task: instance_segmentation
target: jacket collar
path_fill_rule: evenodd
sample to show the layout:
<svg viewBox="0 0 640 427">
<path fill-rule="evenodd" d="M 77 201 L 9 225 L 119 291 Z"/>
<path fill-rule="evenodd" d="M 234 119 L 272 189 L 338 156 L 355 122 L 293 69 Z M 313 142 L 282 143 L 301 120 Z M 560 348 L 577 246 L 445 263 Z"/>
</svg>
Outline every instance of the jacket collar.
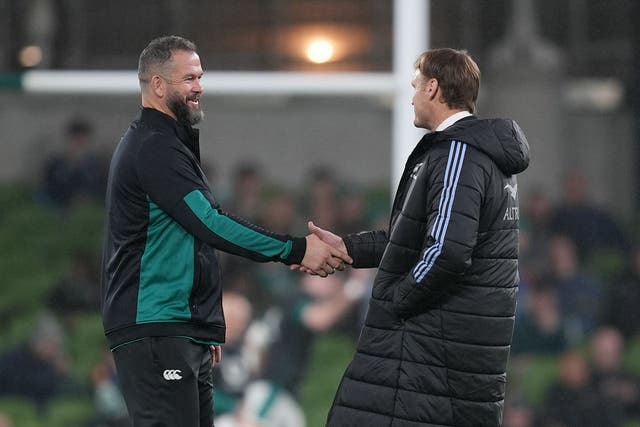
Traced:
<svg viewBox="0 0 640 427">
<path fill-rule="evenodd" d="M 142 107 L 139 116 L 139 120 L 152 126 L 153 127 L 165 130 L 174 133 L 194 154 L 198 160 L 200 159 L 199 142 L 199 130 L 187 125 L 180 124 L 174 119 L 168 115 L 158 110 L 151 108 Z"/>
<path fill-rule="evenodd" d="M 472 121 L 477 120 L 477 117 L 474 115 L 466 115 L 459 119 L 445 129 L 440 131 L 427 132 L 422 138 L 417 145 L 413 151 L 418 151 L 426 149 L 426 146 L 438 142 L 449 139 L 459 128 L 459 126 L 463 126 L 467 124 Z"/>
<path fill-rule="evenodd" d="M 467 111 L 460 111 L 450 116 L 437 126 L 435 130 L 436 132 L 443 131 L 454 124 L 458 121 L 462 119 L 473 115 Z"/>
</svg>

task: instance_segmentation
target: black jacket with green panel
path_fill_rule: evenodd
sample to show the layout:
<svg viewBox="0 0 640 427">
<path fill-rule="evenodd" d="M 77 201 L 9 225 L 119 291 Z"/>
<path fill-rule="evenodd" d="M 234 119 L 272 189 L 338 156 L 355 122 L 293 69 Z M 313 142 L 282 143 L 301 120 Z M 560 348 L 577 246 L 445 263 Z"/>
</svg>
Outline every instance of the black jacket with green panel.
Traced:
<svg viewBox="0 0 640 427">
<path fill-rule="evenodd" d="M 215 251 L 217 249 L 261 262 L 278 261 L 287 264 L 300 263 L 306 250 L 305 239 L 270 232 L 223 211 L 213 197 L 205 175 L 200 167 L 198 130 L 178 124 L 174 119 L 155 109 L 143 108 L 137 119 L 133 121 L 114 152 L 110 167 L 106 201 L 106 213 L 101 281 L 103 322 L 107 339 L 111 348 L 136 339 L 152 336 L 184 336 L 207 342 L 224 342 L 225 324 L 221 303 L 220 271 Z"/>
</svg>

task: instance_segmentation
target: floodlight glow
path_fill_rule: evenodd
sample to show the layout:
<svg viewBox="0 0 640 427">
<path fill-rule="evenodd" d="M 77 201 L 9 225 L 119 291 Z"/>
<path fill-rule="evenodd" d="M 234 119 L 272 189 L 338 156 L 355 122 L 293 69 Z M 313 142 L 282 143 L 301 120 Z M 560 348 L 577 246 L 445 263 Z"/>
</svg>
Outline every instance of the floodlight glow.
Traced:
<svg viewBox="0 0 640 427">
<path fill-rule="evenodd" d="M 28 68 L 34 67 L 38 65 L 42 60 L 43 54 L 41 49 L 39 46 L 31 45 L 22 48 L 19 53 L 19 61 L 22 66 Z"/>
<path fill-rule="evenodd" d="M 309 44 L 307 50 L 307 56 L 310 61 L 319 64 L 328 62 L 333 57 L 334 51 L 334 47 L 332 43 L 326 40 L 322 39 L 316 39 Z"/>
</svg>

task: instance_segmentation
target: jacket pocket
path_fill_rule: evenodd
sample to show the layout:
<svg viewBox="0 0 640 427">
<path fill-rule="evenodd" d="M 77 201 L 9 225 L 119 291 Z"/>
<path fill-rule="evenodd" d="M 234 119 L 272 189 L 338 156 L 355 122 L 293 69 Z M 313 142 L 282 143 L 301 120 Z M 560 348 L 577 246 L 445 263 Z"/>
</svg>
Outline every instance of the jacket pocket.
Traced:
<svg viewBox="0 0 640 427">
<path fill-rule="evenodd" d="M 197 322 L 209 323 L 220 325 L 224 325 L 221 303 L 221 292 L 220 273 L 216 253 L 214 249 L 201 241 L 196 241 L 194 249 L 194 280 L 190 296 L 189 303 L 192 319 Z"/>
</svg>

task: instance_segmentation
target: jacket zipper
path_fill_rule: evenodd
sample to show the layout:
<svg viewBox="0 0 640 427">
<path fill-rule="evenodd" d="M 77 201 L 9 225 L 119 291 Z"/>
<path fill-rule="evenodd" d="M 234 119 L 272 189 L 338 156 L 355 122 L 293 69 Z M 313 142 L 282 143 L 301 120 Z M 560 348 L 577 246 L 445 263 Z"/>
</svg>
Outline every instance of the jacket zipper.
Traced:
<svg viewBox="0 0 640 427">
<path fill-rule="evenodd" d="M 198 291 L 200 284 L 200 279 L 201 273 L 199 254 L 200 243 L 196 241 L 194 245 L 194 277 L 191 294 L 190 296 L 189 305 L 193 314 L 198 314 L 199 308 L 196 302 L 197 291 Z"/>
</svg>

